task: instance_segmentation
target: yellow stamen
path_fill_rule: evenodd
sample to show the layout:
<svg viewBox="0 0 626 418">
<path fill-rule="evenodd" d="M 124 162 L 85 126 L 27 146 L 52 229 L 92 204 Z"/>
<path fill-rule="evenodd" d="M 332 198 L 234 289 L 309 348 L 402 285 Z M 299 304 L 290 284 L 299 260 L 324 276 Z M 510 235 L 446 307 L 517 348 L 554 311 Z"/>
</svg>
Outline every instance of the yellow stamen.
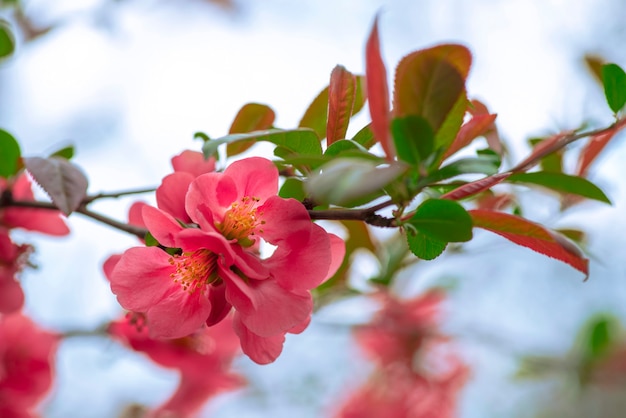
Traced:
<svg viewBox="0 0 626 418">
<path fill-rule="evenodd" d="M 192 293 L 198 290 L 202 292 L 206 292 L 206 286 L 220 278 L 217 275 L 217 255 L 206 249 L 202 249 L 192 252 L 185 252 L 180 255 L 174 255 L 169 259 L 169 263 L 175 267 L 175 271 L 169 275 L 176 283 L 180 284 L 185 291 Z"/>
<path fill-rule="evenodd" d="M 254 242 L 254 235 L 264 232 L 260 227 L 266 222 L 260 219 L 262 213 L 258 210 L 256 206 L 261 199 L 254 197 L 245 196 L 238 201 L 233 203 L 224 216 L 223 222 L 217 225 L 223 234 L 228 239 L 235 239 L 243 246 L 251 246 Z"/>
</svg>

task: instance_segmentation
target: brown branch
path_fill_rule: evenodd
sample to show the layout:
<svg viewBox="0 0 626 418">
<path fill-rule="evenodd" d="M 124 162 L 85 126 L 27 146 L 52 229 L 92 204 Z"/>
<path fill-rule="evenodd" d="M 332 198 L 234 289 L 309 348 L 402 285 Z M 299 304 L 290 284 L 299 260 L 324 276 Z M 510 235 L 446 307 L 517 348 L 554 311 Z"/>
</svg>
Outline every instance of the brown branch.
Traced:
<svg viewBox="0 0 626 418">
<path fill-rule="evenodd" d="M 86 205 L 96 200 L 107 198 L 117 198 L 130 195 L 139 194 L 151 193 L 156 191 L 156 188 L 145 188 L 141 189 L 122 191 L 118 192 L 106 193 L 100 193 L 93 195 L 88 196 L 83 199 L 81 203 Z"/>
<path fill-rule="evenodd" d="M 527 158 L 511 169 L 509 171 L 513 173 L 517 173 L 526 171 L 538 163 L 545 157 L 553 153 L 562 149 L 568 145 L 578 140 L 588 137 L 604 134 L 613 130 L 622 128 L 626 123 L 626 117 L 618 120 L 608 127 L 580 133 L 572 133 L 565 136 L 551 146 L 543 150 L 531 159 Z"/>
</svg>

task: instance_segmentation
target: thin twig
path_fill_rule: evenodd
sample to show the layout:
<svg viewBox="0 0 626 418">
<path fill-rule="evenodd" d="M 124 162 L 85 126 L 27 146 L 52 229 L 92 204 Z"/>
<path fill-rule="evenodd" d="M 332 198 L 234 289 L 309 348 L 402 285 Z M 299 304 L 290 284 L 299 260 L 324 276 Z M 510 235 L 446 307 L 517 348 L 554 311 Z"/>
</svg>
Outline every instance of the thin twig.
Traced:
<svg viewBox="0 0 626 418">
<path fill-rule="evenodd" d="M 117 198 L 130 195 L 150 193 L 155 192 L 157 188 L 143 188 L 145 189 L 140 189 L 123 191 L 110 193 L 100 193 L 93 195 L 88 196 L 83 199 L 81 203 L 86 205 L 96 200 L 106 198 Z"/>
</svg>

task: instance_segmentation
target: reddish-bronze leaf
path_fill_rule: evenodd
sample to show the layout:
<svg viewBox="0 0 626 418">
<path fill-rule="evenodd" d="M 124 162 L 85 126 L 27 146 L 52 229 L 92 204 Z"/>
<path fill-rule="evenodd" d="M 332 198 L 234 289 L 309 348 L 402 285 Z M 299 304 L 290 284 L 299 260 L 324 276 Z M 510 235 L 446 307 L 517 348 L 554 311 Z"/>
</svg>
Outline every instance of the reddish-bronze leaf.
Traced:
<svg viewBox="0 0 626 418">
<path fill-rule="evenodd" d="M 338 65 L 332 70 L 329 88 L 328 117 L 326 130 L 327 144 L 329 146 L 336 141 L 345 138 L 349 122 L 355 102 L 356 94 L 356 79 L 354 75 L 348 71 L 342 66 Z"/>
<path fill-rule="evenodd" d="M 530 155 L 512 169 L 510 170 L 513 172 L 522 172 L 527 170 L 540 161 L 544 157 L 549 154 L 551 149 L 558 148 L 558 144 L 567 137 L 573 133 L 571 132 L 561 132 L 543 140 L 534 147 Z"/>
<path fill-rule="evenodd" d="M 502 141 L 495 123 L 495 121 L 484 135 L 487 141 L 489 148 L 491 149 L 500 155 L 502 155 L 504 150 L 503 149 Z M 485 104 L 480 101 L 476 99 L 472 99 L 468 108 L 469 113 L 473 116 L 484 115 L 491 114 Z"/>
<path fill-rule="evenodd" d="M 581 151 L 576 172 L 578 176 L 584 177 L 587 175 L 589 167 L 614 136 L 614 135 L 626 126 L 626 120 L 623 120 L 616 124 L 614 128 L 604 133 L 597 135 L 591 137 L 585 148 Z"/>
<path fill-rule="evenodd" d="M 268 106 L 263 104 L 253 103 L 247 103 L 239 111 L 230 128 L 229 134 L 243 133 L 247 133 L 260 130 L 265 130 L 271 128 L 275 119 L 275 112 Z M 250 148 L 255 142 L 252 141 L 248 142 L 238 142 L 227 144 L 227 155 L 230 156 L 239 154 Z"/>
<path fill-rule="evenodd" d="M 487 114 L 485 115 L 478 115 L 474 116 L 467 122 L 463 125 L 452 143 L 443 156 L 442 160 L 444 160 L 469 144 L 477 137 L 485 135 L 491 128 L 496 118 L 497 114 Z"/>
<path fill-rule="evenodd" d="M 395 150 L 392 142 L 390 133 L 389 96 L 386 68 L 381 56 L 378 32 L 378 18 L 376 18 L 366 46 L 366 83 L 369 109 L 372 121 L 371 125 L 371 129 L 376 139 L 382 146 L 388 160 L 392 160 L 395 156 Z"/>
<path fill-rule="evenodd" d="M 498 173 L 463 185 L 441 196 L 441 199 L 458 200 L 480 193 L 489 189 L 495 185 L 501 182 L 511 175 L 510 171 L 505 173 Z"/>
<path fill-rule="evenodd" d="M 36 181 L 50 197 L 53 203 L 67 216 L 79 207 L 86 194 L 88 184 L 88 180 L 80 169 L 70 162 L 63 158 L 53 157 L 45 158 L 33 157 L 23 159 L 24 165 Z"/>
<path fill-rule="evenodd" d="M 393 103 L 395 117 L 411 115 L 424 117 L 429 123 L 436 134 L 460 100 L 464 103 L 465 97 L 465 82 L 471 62 L 471 54 L 465 47 L 458 45 L 441 45 L 432 48 L 413 52 L 402 59 L 396 69 Z M 461 126 L 463 109 L 456 130 Z M 451 141 L 456 132 L 452 132 Z"/>
<path fill-rule="evenodd" d="M 547 229 L 540 225 L 517 216 L 500 212 L 481 210 L 469 210 L 474 226 L 485 229 L 500 235 L 516 244 L 529 248 L 534 251 L 566 263 L 580 271 L 588 278 L 588 261 L 577 246 L 562 235 L 556 232 Z"/>
</svg>

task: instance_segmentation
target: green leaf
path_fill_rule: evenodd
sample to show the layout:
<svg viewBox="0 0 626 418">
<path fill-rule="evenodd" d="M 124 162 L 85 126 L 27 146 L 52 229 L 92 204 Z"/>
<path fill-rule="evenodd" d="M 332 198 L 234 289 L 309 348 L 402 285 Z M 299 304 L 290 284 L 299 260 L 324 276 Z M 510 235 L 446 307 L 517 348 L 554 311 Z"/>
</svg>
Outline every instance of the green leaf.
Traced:
<svg viewBox="0 0 626 418">
<path fill-rule="evenodd" d="M 603 356 L 611 347 L 616 341 L 616 337 L 615 333 L 616 329 L 616 323 L 615 319 L 608 317 L 602 317 L 596 319 L 590 326 L 587 343 L 587 352 L 592 359 L 597 359 Z"/>
<path fill-rule="evenodd" d="M 425 260 L 432 260 L 436 258 L 444 252 L 447 246 L 447 242 L 434 239 L 423 233 L 408 230 L 406 236 L 408 245 L 411 252 L 419 258 Z"/>
<path fill-rule="evenodd" d="M 146 232 L 144 240 L 147 247 L 155 246 L 159 246 L 160 245 L 158 241 L 156 239 L 150 232 Z"/>
<path fill-rule="evenodd" d="M 13 54 L 15 49 L 15 45 L 14 38 L 12 32 L 8 23 L 0 19 L 0 60 L 4 59 Z"/>
<path fill-rule="evenodd" d="M 467 107 L 467 100 L 465 90 L 465 82 L 471 63 L 471 55 L 468 49 L 462 46 L 450 44 L 437 46 L 412 53 L 403 58 L 397 66 L 394 87 L 393 107 L 395 116 L 415 115 L 424 117 L 429 123 L 435 134 L 435 149 L 447 149 L 456 136 L 461 126 L 463 117 Z"/>
<path fill-rule="evenodd" d="M 531 173 L 519 173 L 509 176 L 506 181 L 514 183 L 520 183 L 537 185 L 545 187 L 559 192 L 575 194 L 577 195 L 611 204 L 609 199 L 602 190 L 588 180 L 581 177 L 574 176 L 561 173 L 547 172 L 533 172 Z"/>
<path fill-rule="evenodd" d="M 368 124 L 356 133 L 352 140 L 358 143 L 367 149 L 372 148 L 377 142 L 372 132 L 370 124 Z"/>
<path fill-rule="evenodd" d="M 326 135 L 327 115 L 328 110 L 329 90 L 327 86 L 324 90 L 322 90 L 309 106 L 299 123 L 298 127 L 305 128 L 309 128 L 315 131 L 319 139 L 323 139 Z"/>
<path fill-rule="evenodd" d="M 263 141 L 270 142 L 299 154 L 308 155 L 322 155 L 322 150 L 317 135 L 312 129 L 304 128 L 289 130 L 271 129 L 239 134 L 233 134 L 213 140 L 206 141 L 203 145 L 203 151 L 205 158 L 208 158 L 216 153 L 219 146 L 223 144 L 228 144 L 243 141 Z"/>
<path fill-rule="evenodd" d="M 499 157 L 485 154 L 475 158 L 464 158 L 453 162 L 430 174 L 425 181 L 426 184 L 430 184 L 454 177 L 464 174 L 481 174 L 492 175 L 497 173 L 500 160 Z"/>
<path fill-rule="evenodd" d="M 427 120 L 419 116 L 410 115 L 405 117 L 393 119 L 391 123 L 391 129 L 397 155 L 402 160 L 414 166 L 419 164 L 424 161 L 432 154 L 434 145 L 434 133 Z"/>
<path fill-rule="evenodd" d="M 10 134 L 0 128 L 0 177 L 8 178 L 16 174 L 20 167 L 20 161 L 21 153 L 19 145 L 16 139 Z"/>
<path fill-rule="evenodd" d="M 445 242 L 464 242 L 472 239 L 472 219 L 466 210 L 458 203 L 450 200 L 440 199 L 429 199 L 422 203 L 407 223 L 415 228 L 417 232 L 422 233 L 435 240 Z"/>
<path fill-rule="evenodd" d="M 626 103 L 626 74 L 622 68 L 615 64 L 607 64 L 602 67 L 602 77 L 606 99 L 609 106 L 614 113 L 618 113 L 623 108 Z"/>
<path fill-rule="evenodd" d="M 70 145 L 60 149 L 54 152 L 50 155 L 50 157 L 54 157 L 54 156 L 63 158 L 69 160 L 74 157 L 75 150 L 74 146 Z"/>
<path fill-rule="evenodd" d="M 303 183 L 301 180 L 294 178 L 287 178 L 280 189 L 279 196 L 283 198 L 293 198 L 299 201 L 303 201 L 306 196 L 304 189 Z"/>
</svg>

